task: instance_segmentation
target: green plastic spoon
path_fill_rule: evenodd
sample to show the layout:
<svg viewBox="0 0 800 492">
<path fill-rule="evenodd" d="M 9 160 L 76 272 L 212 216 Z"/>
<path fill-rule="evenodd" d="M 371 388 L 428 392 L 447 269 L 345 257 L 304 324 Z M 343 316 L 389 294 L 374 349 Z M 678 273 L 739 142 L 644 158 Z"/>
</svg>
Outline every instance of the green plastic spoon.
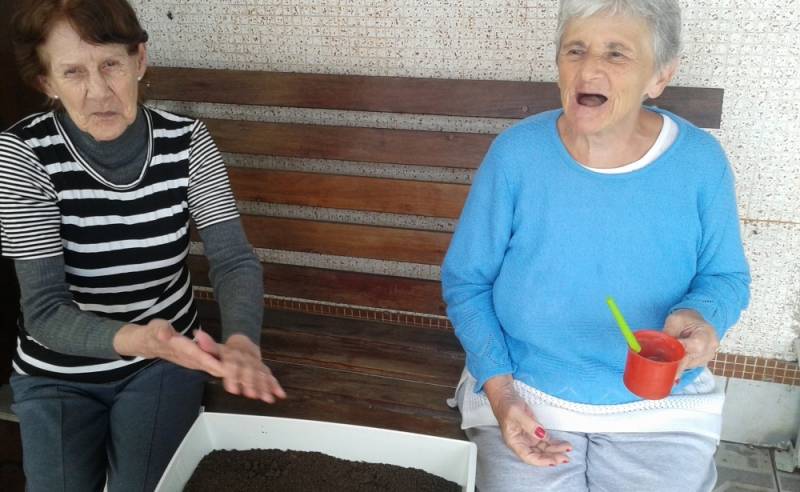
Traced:
<svg viewBox="0 0 800 492">
<path fill-rule="evenodd" d="M 641 347 L 617 306 L 613 298 L 609 296 L 606 300 L 609 307 L 619 327 L 629 346 L 634 352 L 638 353 L 641 351 Z"/>
</svg>

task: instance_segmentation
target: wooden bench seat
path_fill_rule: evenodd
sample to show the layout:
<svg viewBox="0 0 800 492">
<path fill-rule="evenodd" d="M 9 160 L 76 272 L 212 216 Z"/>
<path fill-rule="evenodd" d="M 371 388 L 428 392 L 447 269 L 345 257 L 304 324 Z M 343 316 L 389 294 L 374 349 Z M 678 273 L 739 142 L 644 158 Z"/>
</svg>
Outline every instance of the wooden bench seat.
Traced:
<svg viewBox="0 0 800 492">
<path fill-rule="evenodd" d="M 462 437 L 458 412 L 447 407 L 444 401 L 452 396 L 464 362 L 464 354 L 452 332 L 284 311 L 266 310 L 262 334 L 263 356 L 287 391 L 288 399 L 275 405 L 239 398 L 230 398 L 218 382 L 209 385 L 205 404 L 207 410 L 315 419 L 380 427 L 452 437 Z M 208 301 L 200 301 L 199 306 L 205 329 L 212 333 L 219 332 L 219 317 L 216 305 Z"/>
<path fill-rule="evenodd" d="M 382 427 L 462 438 L 458 412 L 447 407 L 444 401 L 453 394 L 465 357 L 445 316 L 438 271 L 468 191 L 470 174 L 478 167 L 497 130 L 514 120 L 561 106 L 557 84 L 540 82 L 455 80 L 154 67 L 147 71 L 148 97 L 201 116 L 227 160 L 232 187 L 243 212 L 242 220 L 250 241 L 262 256 L 267 307 L 262 338 L 263 355 L 289 393 L 289 400 L 270 406 L 226 394 L 218 383 L 209 384 L 206 400 L 208 410 L 316 419 Z M 723 93 L 722 89 L 669 87 L 657 103 L 705 128 L 719 128 Z M 202 255 L 192 254 L 189 261 L 196 290 L 209 297 L 208 263 Z M 218 331 L 219 318 L 214 302 L 200 301 L 203 326 Z M 410 119 L 433 119 L 432 124 L 396 126 L 393 121 Z M 359 112 L 354 121 L 336 112 Z M 392 113 L 390 120 L 371 118 L 379 113 Z M 233 110 L 203 114 L 219 106 Z M 353 259 L 371 267 L 353 266 Z M 358 221 L 338 218 L 359 215 Z M 401 224 L 385 218 L 404 218 Z M 459 122 L 481 122 L 461 127 Z"/>
</svg>

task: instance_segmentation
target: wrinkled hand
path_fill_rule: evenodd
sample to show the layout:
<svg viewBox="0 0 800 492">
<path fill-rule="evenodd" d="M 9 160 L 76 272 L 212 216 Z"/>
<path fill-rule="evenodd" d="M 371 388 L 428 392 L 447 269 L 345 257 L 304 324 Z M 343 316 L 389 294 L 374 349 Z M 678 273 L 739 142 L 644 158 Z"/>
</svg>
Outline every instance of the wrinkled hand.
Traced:
<svg viewBox="0 0 800 492">
<path fill-rule="evenodd" d="M 687 369 L 704 366 L 714 358 L 719 347 L 719 341 L 715 330 L 698 312 L 688 309 L 681 309 L 668 316 L 665 322 L 664 332 L 676 338 L 684 346 L 686 354 L 680 362 L 678 369 L 678 377 Z"/>
<path fill-rule="evenodd" d="M 114 337 L 113 343 L 115 351 L 123 356 L 136 356 L 148 359 L 153 358 L 160 358 L 190 369 L 201 370 L 217 377 L 223 377 L 223 365 L 217 358 L 202 349 L 191 340 L 177 332 L 168 321 L 161 319 L 153 319 L 147 325 L 130 324 L 123 326 Z"/>
<path fill-rule="evenodd" d="M 218 376 L 222 378 L 224 388 L 230 393 L 264 401 L 270 403 L 276 402 L 276 397 L 282 399 L 286 398 L 286 393 L 266 365 L 262 361 L 260 348 L 247 337 L 240 334 L 234 334 L 223 344 L 218 344 L 206 333 L 199 329 L 194 332 L 196 345 L 208 354 L 218 359 L 221 364 L 222 374 Z"/>
<path fill-rule="evenodd" d="M 536 419 L 529 407 L 517 394 L 513 387 L 513 381 L 511 376 L 498 376 L 487 381 L 484 388 L 495 416 L 499 424 L 505 443 L 523 462 L 535 466 L 553 466 L 568 463 L 569 459 L 566 453 L 571 451 L 571 445 L 567 442 L 550 440 L 548 434 Z"/>
</svg>

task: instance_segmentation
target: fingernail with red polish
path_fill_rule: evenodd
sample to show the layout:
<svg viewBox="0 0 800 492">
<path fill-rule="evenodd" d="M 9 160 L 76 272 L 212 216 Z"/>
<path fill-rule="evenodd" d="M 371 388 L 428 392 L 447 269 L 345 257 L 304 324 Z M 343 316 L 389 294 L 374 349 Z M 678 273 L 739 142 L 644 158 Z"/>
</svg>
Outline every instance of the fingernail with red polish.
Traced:
<svg viewBox="0 0 800 492">
<path fill-rule="evenodd" d="M 540 439 L 542 439 L 545 437 L 546 433 L 546 431 L 541 427 L 537 427 L 534 432 L 535 436 Z"/>
<path fill-rule="evenodd" d="M 551 467 L 555 466 L 555 464 L 552 464 L 552 463 L 548 465 Z"/>
<path fill-rule="evenodd" d="M 566 451 L 566 452 L 570 452 L 573 450 L 571 448 L 567 448 Z"/>
<path fill-rule="evenodd" d="M 679 384 L 680 380 L 680 378 L 676 378 L 674 381 L 675 386 L 676 385 Z"/>
<path fill-rule="evenodd" d="M 562 464 L 566 464 L 570 462 L 568 460 L 564 460 L 563 459 Z"/>
</svg>

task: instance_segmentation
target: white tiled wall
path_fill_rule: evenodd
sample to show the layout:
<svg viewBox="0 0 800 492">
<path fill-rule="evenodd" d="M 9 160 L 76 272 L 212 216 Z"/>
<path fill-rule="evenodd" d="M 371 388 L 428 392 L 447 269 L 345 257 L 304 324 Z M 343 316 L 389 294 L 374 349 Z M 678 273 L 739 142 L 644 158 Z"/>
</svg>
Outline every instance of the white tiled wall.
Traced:
<svg viewBox="0 0 800 492">
<path fill-rule="evenodd" d="M 131 0 L 150 35 L 150 61 L 158 65 L 430 77 L 554 81 L 556 76 L 553 41 L 558 3 L 554 0 Z M 735 353 L 792 359 L 791 341 L 800 334 L 800 43 L 800 4 L 785 0 L 683 0 L 685 53 L 675 84 L 725 88 L 722 128 L 714 132 L 726 149 L 736 171 L 744 237 L 754 276 L 752 306 L 726 339 L 722 350 Z M 205 108 L 209 114 L 226 109 Z"/>
</svg>

